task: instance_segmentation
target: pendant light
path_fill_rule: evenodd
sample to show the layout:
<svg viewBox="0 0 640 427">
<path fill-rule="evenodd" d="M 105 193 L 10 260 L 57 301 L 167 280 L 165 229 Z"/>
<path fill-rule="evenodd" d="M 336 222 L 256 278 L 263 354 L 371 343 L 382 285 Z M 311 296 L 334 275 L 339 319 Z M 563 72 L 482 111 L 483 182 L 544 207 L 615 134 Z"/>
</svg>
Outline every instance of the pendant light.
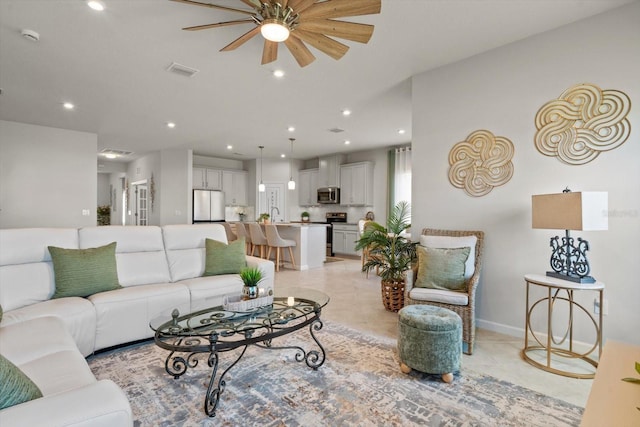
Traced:
<svg viewBox="0 0 640 427">
<path fill-rule="evenodd" d="M 296 186 L 294 179 L 293 181 L 292 172 L 292 168 L 293 148 L 293 143 L 295 140 L 295 138 L 289 138 L 291 146 L 290 155 L 289 165 L 290 173 L 290 179 L 288 183 L 288 189 L 291 190 L 295 190 L 295 186 Z"/>
<path fill-rule="evenodd" d="M 259 192 L 265 192 L 266 188 L 263 182 L 262 176 L 263 162 L 263 150 L 264 146 L 259 146 L 260 150 L 260 182 L 258 188 Z"/>
</svg>

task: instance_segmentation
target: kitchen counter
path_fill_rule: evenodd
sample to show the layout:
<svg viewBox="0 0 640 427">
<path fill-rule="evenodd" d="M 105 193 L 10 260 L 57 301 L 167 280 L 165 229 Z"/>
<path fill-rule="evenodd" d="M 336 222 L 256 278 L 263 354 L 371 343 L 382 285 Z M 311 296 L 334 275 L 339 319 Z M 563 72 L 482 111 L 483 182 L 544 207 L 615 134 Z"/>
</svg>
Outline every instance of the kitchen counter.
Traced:
<svg viewBox="0 0 640 427">
<path fill-rule="evenodd" d="M 278 232 L 283 239 L 293 240 L 297 243 L 293 250 L 296 264 L 295 269 L 300 270 L 307 270 L 315 268 L 323 267 L 326 259 L 326 236 L 328 224 L 284 222 L 274 223 L 278 227 Z M 292 268 L 287 256 L 282 257 L 287 260 L 284 265 L 288 268 Z"/>
</svg>

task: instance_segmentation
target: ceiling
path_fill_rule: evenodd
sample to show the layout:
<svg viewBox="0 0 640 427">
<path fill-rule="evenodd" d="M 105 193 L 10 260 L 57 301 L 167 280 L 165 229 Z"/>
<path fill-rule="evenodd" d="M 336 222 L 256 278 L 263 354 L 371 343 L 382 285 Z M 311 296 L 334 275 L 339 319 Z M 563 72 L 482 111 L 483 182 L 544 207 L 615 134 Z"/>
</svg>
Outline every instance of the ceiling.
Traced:
<svg viewBox="0 0 640 427">
<path fill-rule="evenodd" d="M 264 145 L 264 158 L 289 154 L 289 138 L 295 138 L 294 158 L 307 159 L 320 155 L 404 144 L 411 141 L 411 111 L 411 76 L 570 23 L 633 1 L 619 0 L 382 0 L 382 14 L 341 19 L 374 24 L 376 29 L 368 45 L 345 41 L 351 48 L 339 62 L 310 47 L 318 60 L 301 69 L 286 49 L 280 48 L 278 61 L 261 67 L 262 40 L 257 36 L 233 52 L 218 52 L 221 48 L 250 29 L 251 25 L 226 27 L 193 32 L 181 31 L 183 27 L 244 18 L 236 13 L 181 4 L 165 0 L 102 0 L 107 9 L 100 13 L 89 8 L 83 0 L 0 0 L 0 119 L 94 133 L 98 134 L 98 150 L 116 149 L 135 153 L 118 159 L 125 162 L 159 149 L 192 148 L 195 154 L 242 160 L 259 157 L 258 145 Z M 196 69 L 200 72 L 189 78 L 165 71 L 173 61 Z M 238 8 L 247 8 L 240 0 L 198 0 Z M 36 43 L 21 36 L 23 28 L 39 32 L 40 40 Z M 75 110 L 66 110 L 61 106 L 66 100 L 75 104 Z M 280 80 L 271 74 L 278 68 L 286 74 Z M 345 108 L 353 111 L 347 118 L 340 113 Z M 172 130 L 166 126 L 169 121 L 177 124 Z M 345 130 L 339 133 L 329 131 L 336 128 Z"/>
</svg>

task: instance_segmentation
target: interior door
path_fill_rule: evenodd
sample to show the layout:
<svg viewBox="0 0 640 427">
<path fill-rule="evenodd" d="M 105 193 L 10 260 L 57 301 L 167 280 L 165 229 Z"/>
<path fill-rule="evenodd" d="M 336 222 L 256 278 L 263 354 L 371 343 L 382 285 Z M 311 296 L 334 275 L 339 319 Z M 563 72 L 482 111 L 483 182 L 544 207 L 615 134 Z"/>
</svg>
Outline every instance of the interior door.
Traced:
<svg viewBox="0 0 640 427">
<path fill-rule="evenodd" d="M 284 199 L 285 191 L 285 183 L 265 183 L 265 192 L 259 194 L 259 211 L 257 216 L 261 213 L 269 213 L 271 222 L 281 222 L 285 220 L 285 208 L 286 204 Z"/>
<path fill-rule="evenodd" d="M 147 184 L 146 183 L 142 184 L 133 184 L 135 202 L 134 225 L 148 226 L 148 191 Z"/>
</svg>

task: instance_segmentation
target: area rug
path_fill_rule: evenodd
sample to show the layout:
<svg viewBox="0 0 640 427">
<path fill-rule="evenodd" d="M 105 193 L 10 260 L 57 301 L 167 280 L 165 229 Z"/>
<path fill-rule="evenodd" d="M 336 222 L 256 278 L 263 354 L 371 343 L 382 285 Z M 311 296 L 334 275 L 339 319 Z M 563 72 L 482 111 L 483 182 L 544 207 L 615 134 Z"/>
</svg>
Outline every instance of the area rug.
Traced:
<svg viewBox="0 0 640 427">
<path fill-rule="evenodd" d="M 112 379 L 122 388 L 130 400 L 136 426 L 446 426 L 578 426 L 583 412 L 582 408 L 489 376 L 468 371 L 463 368 L 451 384 L 443 383 L 439 377 L 413 372 L 408 375 L 400 373 L 394 340 L 370 336 L 338 324 L 327 322 L 317 335 L 327 352 L 326 362 L 316 372 L 294 359 L 295 352 L 291 350 L 276 351 L 250 347 L 242 359 L 226 376 L 227 384 L 215 417 L 210 419 L 203 411 L 203 400 L 210 373 L 205 359 L 176 381 L 164 371 L 164 362 L 168 352 L 149 342 L 91 356 L 88 363 L 98 379 Z M 279 338 L 273 345 L 299 344 L 307 350 L 314 348 L 307 329 L 303 329 L 290 336 Z M 221 355 L 222 369 L 235 358 L 229 352 Z"/>
</svg>

